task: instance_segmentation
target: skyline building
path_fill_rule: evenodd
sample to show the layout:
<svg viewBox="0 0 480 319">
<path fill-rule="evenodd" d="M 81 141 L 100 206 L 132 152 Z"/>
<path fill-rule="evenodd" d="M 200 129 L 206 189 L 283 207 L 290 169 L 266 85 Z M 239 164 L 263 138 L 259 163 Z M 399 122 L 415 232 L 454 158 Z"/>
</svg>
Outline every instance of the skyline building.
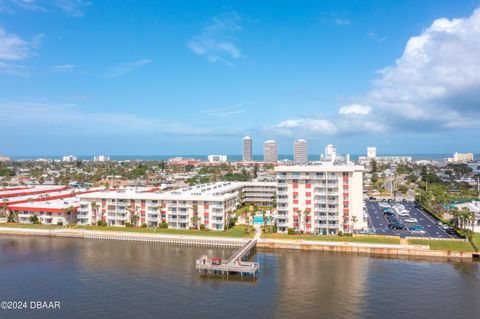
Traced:
<svg viewBox="0 0 480 319">
<path fill-rule="evenodd" d="M 274 140 L 268 140 L 264 142 L 264 162 L 277 162 L 278 160 L 278 153 L 277 142 Z"/>
<path fill-rule="evenodd" d="M 244 161 L 249 162 L 253 160 L 252 155 L 252 140 L 249 136 L 245 136 L 243 139 L 242 159 Z"/>
<path fill-rule="evenodd" d="M 299 139 L 294 141 L 294 162 L 298 164 L 307 164 L 308 162 L 308 142 L 304 139 Z"/>
</svg>

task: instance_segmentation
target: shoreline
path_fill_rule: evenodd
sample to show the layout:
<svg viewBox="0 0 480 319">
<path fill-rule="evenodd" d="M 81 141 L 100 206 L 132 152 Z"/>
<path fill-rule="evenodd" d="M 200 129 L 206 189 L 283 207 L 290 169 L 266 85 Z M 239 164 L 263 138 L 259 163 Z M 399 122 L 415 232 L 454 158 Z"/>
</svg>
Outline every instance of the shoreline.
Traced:
<svg viewBox="0 0 480 319">
<path fill-rule="evenodd" d="M 282 249 L 312 251 L 320 251 L 387 256 L 394 258 L 412 257 L 417 258 L 429 258 L 453 260 L 473 260 L 478 258 L 479 253 L 470 251 L 457 251 L 431 250 L 428 245 L 364 243 L 344 242 L 296 240 L 258 238 L 257 247 L 275 250 Z M 244 245 L 250 238 L 204 236 L 186 235 L 141 233 L 75 229 L 46 229 L 14 228 L 0 227 L 0 235 L 13 236 L 34 236 L 108 240 L 114 240 L 144 242 L 157 243 L 170 245 L 215 248 L 238 248 Z"/>
</svg>

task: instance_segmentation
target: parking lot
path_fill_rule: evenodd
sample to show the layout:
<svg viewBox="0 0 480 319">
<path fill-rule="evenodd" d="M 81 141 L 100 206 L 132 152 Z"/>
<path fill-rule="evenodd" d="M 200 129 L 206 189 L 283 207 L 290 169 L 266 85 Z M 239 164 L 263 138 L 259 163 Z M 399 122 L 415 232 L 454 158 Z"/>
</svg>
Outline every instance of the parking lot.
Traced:
<svg viewBox="0 0 480 319">
<path fill-rule="evenodd" d="M 440 238 L 458 238 L 458 236 L 449 234 L 427 213 L 416 207 L 414 203 L 410 202 L 388 202 L 366 201 L 366 209 L 369 216 L 369 227 L 375 234 L 384 235 L 399 235 L 423 237 Z M 403 205 L 404 209 L 404 216 L 395 215 L 401 224 L 405 225 L 406 229 L 392 229 L 389 225 L 388 217 L 384 215 L 384 209 L 381 205 L 388 207 L 395 207 L 395 205 Z M 424 230 L 424 234 L 413 232 L 408 229 L 412 227 L 417 227 Z M 406 222 L 407 219 L 416 219 L 416 222 Z"/>
</svg>

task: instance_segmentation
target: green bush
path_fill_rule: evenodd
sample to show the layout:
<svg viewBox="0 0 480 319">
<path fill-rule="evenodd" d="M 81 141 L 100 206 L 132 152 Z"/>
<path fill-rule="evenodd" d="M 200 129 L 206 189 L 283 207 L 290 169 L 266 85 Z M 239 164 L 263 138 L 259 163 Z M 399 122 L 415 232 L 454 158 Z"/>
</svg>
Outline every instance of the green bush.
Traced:
<svg viewBox="0 0 480 319">
<path fill-rule="evenodd" d="M 295 234 L 295 230 L 292 228 L 288 228 L 288 235 L 294 235 Z"/>
<path fill-rule="evenodd" d="M 142 223 L 141 227 L 143 228 L 147 228 L 147 224 L 146 223 Z"/>
<path fill-rule="evenodd" d="M 63 222 L 62 221 L 58 221 L 57 224 L 57 226 L 63 226 Z"/>
<path fill-rule="evenodd" d="M 205 230 L 205 228 L 206 228 L 204 224 L 200 224 L 200 230 Z"/>
<path fill-rule="evenodd" d="M 125 227 L 133 227 L 133 224 L 129 222 L 126 222 L 124 223 Z"/>
<path fill-rule="evenodd" d="M 41 224 L 41 223 L 38 218 L 37 215 L 34 215 L 30 217 L 30 222 L 33 224 Z"/>
<path fill-rule="evenodd" d="M 97 226 L 107 226 L 107 222 L 103 220 L 98 220 L 97 222 Z"/>
<path fill-rule="evenodd" d="M 339 230 L 341 231 L 338 231 L 338 236 L 343 236 L 343 231 Z"/>
<path fill-rule="evenodd" d="M 168 223 L 164 221 L 159 225 L 159 228 L 166 229 L 168 228 Z"/>
</svg>

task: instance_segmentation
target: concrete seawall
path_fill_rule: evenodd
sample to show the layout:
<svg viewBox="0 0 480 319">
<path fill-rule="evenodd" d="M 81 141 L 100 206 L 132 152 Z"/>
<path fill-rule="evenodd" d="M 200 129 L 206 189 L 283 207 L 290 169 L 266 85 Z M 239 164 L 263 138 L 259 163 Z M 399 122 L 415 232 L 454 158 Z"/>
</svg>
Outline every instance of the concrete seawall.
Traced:
<svg viewBox="0 0 480 319">
<path fill-rule="evenodd" d="M 40 236 L 74 238 L 78 238 L 100 240 L 114 240 L 157 243 L 182 246 L 228 248 L 238 248 L 244 245 L 249 239 L 245 238 L 201 236 L 124 232 L 71 229 L 46 229 L 14 228 L 0 227 L 0 235 L 31 236 Z M 401 258 L 407 257 L 426 258 L 460 259 L 471 260 L 476 253 L 471 252 L 453 251 L 430 250 L 428 246 L 420 245 L 384 244 L 341 242 L 319 241 L 291 240 L 269 239 L 259 239 L 257 243 L 257 248 L 276 249 L 286 249 L 322 251 L 346 253 L 350 253 L 374 255 L 380 255 Z"/>
</svg>

